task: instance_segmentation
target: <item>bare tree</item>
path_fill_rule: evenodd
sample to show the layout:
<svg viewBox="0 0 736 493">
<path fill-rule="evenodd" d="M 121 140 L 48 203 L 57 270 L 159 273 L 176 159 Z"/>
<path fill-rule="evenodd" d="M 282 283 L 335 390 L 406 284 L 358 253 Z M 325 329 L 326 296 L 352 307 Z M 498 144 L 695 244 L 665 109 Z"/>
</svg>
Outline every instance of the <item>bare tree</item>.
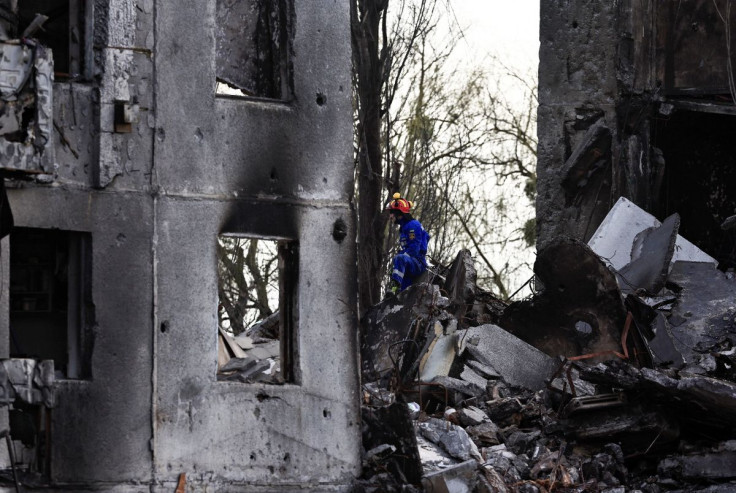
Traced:
<svg viewBox="0 0 736 493">
<path fill-rule="evenodd" d="M 391 114 L 393 119 L 389 148 L 393 155 L 390 159 L 400 162 L 401 190 L 417 200 L 417 211 L 433 238 L 429 254 L 439 263 L 448 263 L 460 248 L 470 248 L 481 261 L 482 279 L 502 297 L 508 297 L 512 285 L 522 282 L 513 272 L 530 267 L 517 261 L 519 255 L 509 255 L 509 251 L 517 252 L 534 244 L 535 224 L 532 205 L 536 195 L 536 87 L 531 77 L 521 77 L 495 60 L 485 66 L 464 71 L 452 66 L 451 57 L 455 45 L 452 39 L 441 44 L 434 42 L 436 23 L 430 21 L 416 42 L 405 77 L 404 90 L 396 100 L 401 102 Z M 502 81 L 513 80 L 517 93 L 517 101 L 509 101 L 500 81 L 492 78 L 491 68 Z"/>
<path fill-rule="evenodd" d="M 217 246 L 219 279 L 218 290 L 220 304 L 218 315 L 220 327 L 227 329 L 235 335 L 241 334 L 257 321 L 265 319 L 275 311 L 271 307 L 278 304 L 278 253 L 274 242 L 238 237 L 219 236 Z"/>
</svg>

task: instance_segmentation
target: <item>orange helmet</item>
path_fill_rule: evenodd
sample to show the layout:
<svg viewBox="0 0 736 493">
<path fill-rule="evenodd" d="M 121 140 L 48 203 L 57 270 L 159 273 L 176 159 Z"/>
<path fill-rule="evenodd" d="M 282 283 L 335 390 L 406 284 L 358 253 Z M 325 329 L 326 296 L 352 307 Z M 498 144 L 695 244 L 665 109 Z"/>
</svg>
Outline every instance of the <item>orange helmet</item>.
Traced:
<svg viewBox="0 0 736 493">
<path fill-rule="evenodd" d="M 397 210 L 403 213 L 409 213 L 413 203 L 401 197 L 400 193 L 393 193 L 393 200 L 390 201 L 387 207 L 389 211 Z"/>
</svg>

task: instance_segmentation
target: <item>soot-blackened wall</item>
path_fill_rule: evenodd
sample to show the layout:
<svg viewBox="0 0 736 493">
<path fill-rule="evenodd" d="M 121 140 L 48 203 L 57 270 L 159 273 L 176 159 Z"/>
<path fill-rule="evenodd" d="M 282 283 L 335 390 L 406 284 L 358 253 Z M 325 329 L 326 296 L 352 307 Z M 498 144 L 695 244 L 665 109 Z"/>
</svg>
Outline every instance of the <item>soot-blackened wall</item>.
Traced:
<svg viewBox="0 0 736 493">
<path fill-rule="evenodd" d="M 189 491 L 218 489 L 251 491 L 346 490 L 360 470 L 359 384 L 357 374 L 354 217 L 350 203 L 353 177 L 349 17 L 348 5 L 340 2 L 250 2 L 254 5 L 273 4 L 286 11 L 286 51 L 279 51 L 278 94 L 266 91 L 249 98 L 218 95 L 218 3 L 214 0 L 194 0 L 184 8 L 176 1 L 87 0 L 96 77 L 54 83 L 56 172 L 41 182 L 15 181 L 8 195 L 17 226 L 83 232 L 91 241 L 92 337 L 89 378 L 60 380 L 57 408 L 53 410 L 50 484 L 72 488 L 104 488 L 119 491 L 172 491 L 184 472 Z M 285 238 L 298 244 L 294 345 L 297 378 L 286 386 L 217 382 L 217 236 L 222 233 Z M 7 300 L 7 272 L 4 268 L 3 289 Z M 2 314 L 3 332 L 7 334 L 7 314 Z M 6 240 L 0 258 L 7 265 Z"/>
</svg>

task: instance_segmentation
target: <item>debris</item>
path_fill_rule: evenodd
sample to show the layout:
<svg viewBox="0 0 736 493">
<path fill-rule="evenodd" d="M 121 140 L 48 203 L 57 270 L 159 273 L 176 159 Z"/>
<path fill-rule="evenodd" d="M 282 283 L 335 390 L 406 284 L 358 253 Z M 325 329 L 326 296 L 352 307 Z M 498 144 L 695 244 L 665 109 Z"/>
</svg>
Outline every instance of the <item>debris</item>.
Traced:
<svg viewBox="0 0 736 493">
<path fill-rule="evenodd" d="M 430 493 L 464 493 L 473 491 L 477 482 L 477 475 L 478 463 L 474 460 L 468 460 L 440 471 L 428 474 L 423 477 L 422 482 L 425 492 Z"/>
<path fill-rule="evenodd" d="M 435 336 L 426 352 L 419 363 L 420 381 L 431 381 L 438 376 L 448 376 L 456 355 L 457 341 L 457 335 L 453 332 L 445 334 L 441 323 L 437 320 L 434 324 L 434 330 Z"/>
<path fill-rule="evenodd" d="M 631 254 L 631 261 L 616 272 L 620 288 L 624 294 L 635 293 L 641 290 L 653 294 L 658 293 L 664 286 L 671 260 L 674 254 L 676 237 L 680 222 L 679 215 L 675 214 L 666 219 L 660 226 L 646 229 L 638 234 L 635 238 Z"/>
<path fill-rule="evenodd" d="M 458 319 L 462 319 L 465 315 L 468 305 L 472 306 L 477 290 L 476 279 L 477 281 L 477 275 L 471 255 L 468 250 L 461 250 L 452 264 L 449 269 L 445 283 L 444 288 L 447 293 L 451 303 L 455 307 L 454 316 Z"/>
<path fill-rule="evenodd" d="M 538 253 L 534 268 L 535 274 L 546 288 L 530 300 L 514 303 L 505 310 L 499 325 L 524 341 L 551 356 L 575 357 L 581 355 L 599 355 L 601 360 L 611 358 L 614 352 L 622 353 L 626 351 L 622 346 L 622 336 L 626 315 L 616 277 L 596 254 L 584 243 L 568 238 L 561 238 L 552 242 Z"/>
<path fill-rule="evenodd" d="M 461 460 L 466 461 L 472 458 L 480 460 L 480 454 L 477 447 L 463 428 L 455 425 L 447 421 L 435 418 L 430 418 L 426 421 L 419 423 L 419 430 L 424 437 L 432 442 L 440 445 L 451 456 Z"/>
<path fill-rule="evenodd" d="M 677 236 L 679 218 L 675 214 L 661 224 L 646 214 L 635 214 L 634 232 L 620 232 L 619 212 L 612 211 L 591 246 L 626 250 L 625 257 L 602 260 L 590 246 L 570 238 L 559 238 L 540 251 L 534 269 L 542 289 L 530 299 L 506 306 L 475 285 L 472 256 L 461 251 L 448 271 L 437 270 L 449 297 L 441 297 L 439 285 L 419 284 L 369 310 L 362 322 L 364 400 L 369 417 L 363 423 L 382 430 L 365 441 L 367 476 L 387 492 L 405 480 L 416 487 L 419 477 L 424 491 L 535 492 L 553 491 L 654 492 L 675 490 L 725 492 L 736 486 L 736 441 L 717 442 L 736 434 L 736 279 L 717 270 L 708 256 Z M 401 409 L 401 417 L 377 416 L 387 408 Z M 677 256 L 703 259 L 707 262 L 671 262 Z M 408 396 L 414 401 L 407 406 L 400 401 Z"/>
<path fill-rule="evenodd" d="M 736 341 L 736 280 L 729 278 L 710 263 L 682 262 L 675 262 L 667 281 L 679 290 L 678 299 L 667 319 L 674 345 L 688 363 L 694 362 L 696 356 L 720 347 L 725 341 L 731 348 Z"/>
<path fill-rule="evenodd" d="M 400 484 L 417 484 L 421 483 L 422 470 L 416 438 L 407 407 L 403 402 L 395 402 L 386 406 L 362 408 L 362 426 L 363 448 L 369 450 L 374 450 L 378 447 L 389 444 L 396 452 L 382 458 L 380 468 L 370 469 L 374 473 L 365 475 L 374 475 L 379 471 L 384 470 L 389 472 L 394 481 Z"/>
<path fill-rule="evenodd" d="M 175 491 L 175 493 L 185 493 L 186 489 L 186 473 L 180 473 L 179 477 L 178 478 L 177 487 Z"/>
<path fill-rule="evenodd" d="M 460 342 L 460 352 L 467 351 L 477 360 L 484 365 L 491 367 L 509 383 L 526 387 L 535 390 L 543 388 L 546 380 L 556 370 L 559 365 L 554 359 L 546 355 L 517 337 L 495 325 L 488 325 L 470 328 L 464 331 L 457 331 Z"/>
<path fill-rule="evenodd" d="M 615 269 L 619 270 L 632 261 L 631 253 L 636 236 L 648 228 L 657 227 L 661 224 L 656 218 L 640 208 L 622 196 L 614 205 L 591 238 L 588 243 L 592 250 Z M 674 254 L 670 263 L 678 261 L 707 262 L 717 266 L 717 260 L 703 252 L 690 242 L 678 235 L 676 240 Z"/>
<path fill-rule="evenodd" d="M 569 205 L 577 194 L 579 189 L 585 187 L 593 174 L 602 167 L 610 159 L 611 137 L 611 130 L 605 126 L 602 119 L 589 127 L 585 133 L 582 140 L 575 148 L 565 163 L 561 171 L 564 178 L 562 183 L 567 201 Z"/>
</svg>

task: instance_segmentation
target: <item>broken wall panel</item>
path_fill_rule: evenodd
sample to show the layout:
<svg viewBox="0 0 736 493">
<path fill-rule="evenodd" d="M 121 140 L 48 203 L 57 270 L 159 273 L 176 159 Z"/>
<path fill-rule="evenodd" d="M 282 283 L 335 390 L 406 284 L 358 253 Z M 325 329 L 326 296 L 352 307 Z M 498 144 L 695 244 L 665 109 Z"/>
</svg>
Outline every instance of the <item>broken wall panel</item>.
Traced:
<svg viewBox="0 0 736 493">
<path fill-rule="evenodd" d="M 51 52 L 42 46 L 33 44 L 29 46 L 16 40 L 0 43 L 2 58 L 0 65 L 0 150 L 1 155 L 0 166 L 3 170 L 36 173 L 54 173 L 53 116 L 53 61 Z"/>
<path fill-rule="evenodd" d="M 636 236 L 648 229 L 659 227 L 661 223 L 653 216 L 642 209 L 628 199 L 621 197 L 613 206 L 606 217 L 600 224 L 588 243 L 592 250 L 615 269 L 620 270 L 632 261 L 632 253 Z M 671 262 L 680 261 L 706 262 L 717 266 L 717 261 L 698 248 L 682 236 L 678 235 L 676 240 L 674 253 Z"/>
</svg>

